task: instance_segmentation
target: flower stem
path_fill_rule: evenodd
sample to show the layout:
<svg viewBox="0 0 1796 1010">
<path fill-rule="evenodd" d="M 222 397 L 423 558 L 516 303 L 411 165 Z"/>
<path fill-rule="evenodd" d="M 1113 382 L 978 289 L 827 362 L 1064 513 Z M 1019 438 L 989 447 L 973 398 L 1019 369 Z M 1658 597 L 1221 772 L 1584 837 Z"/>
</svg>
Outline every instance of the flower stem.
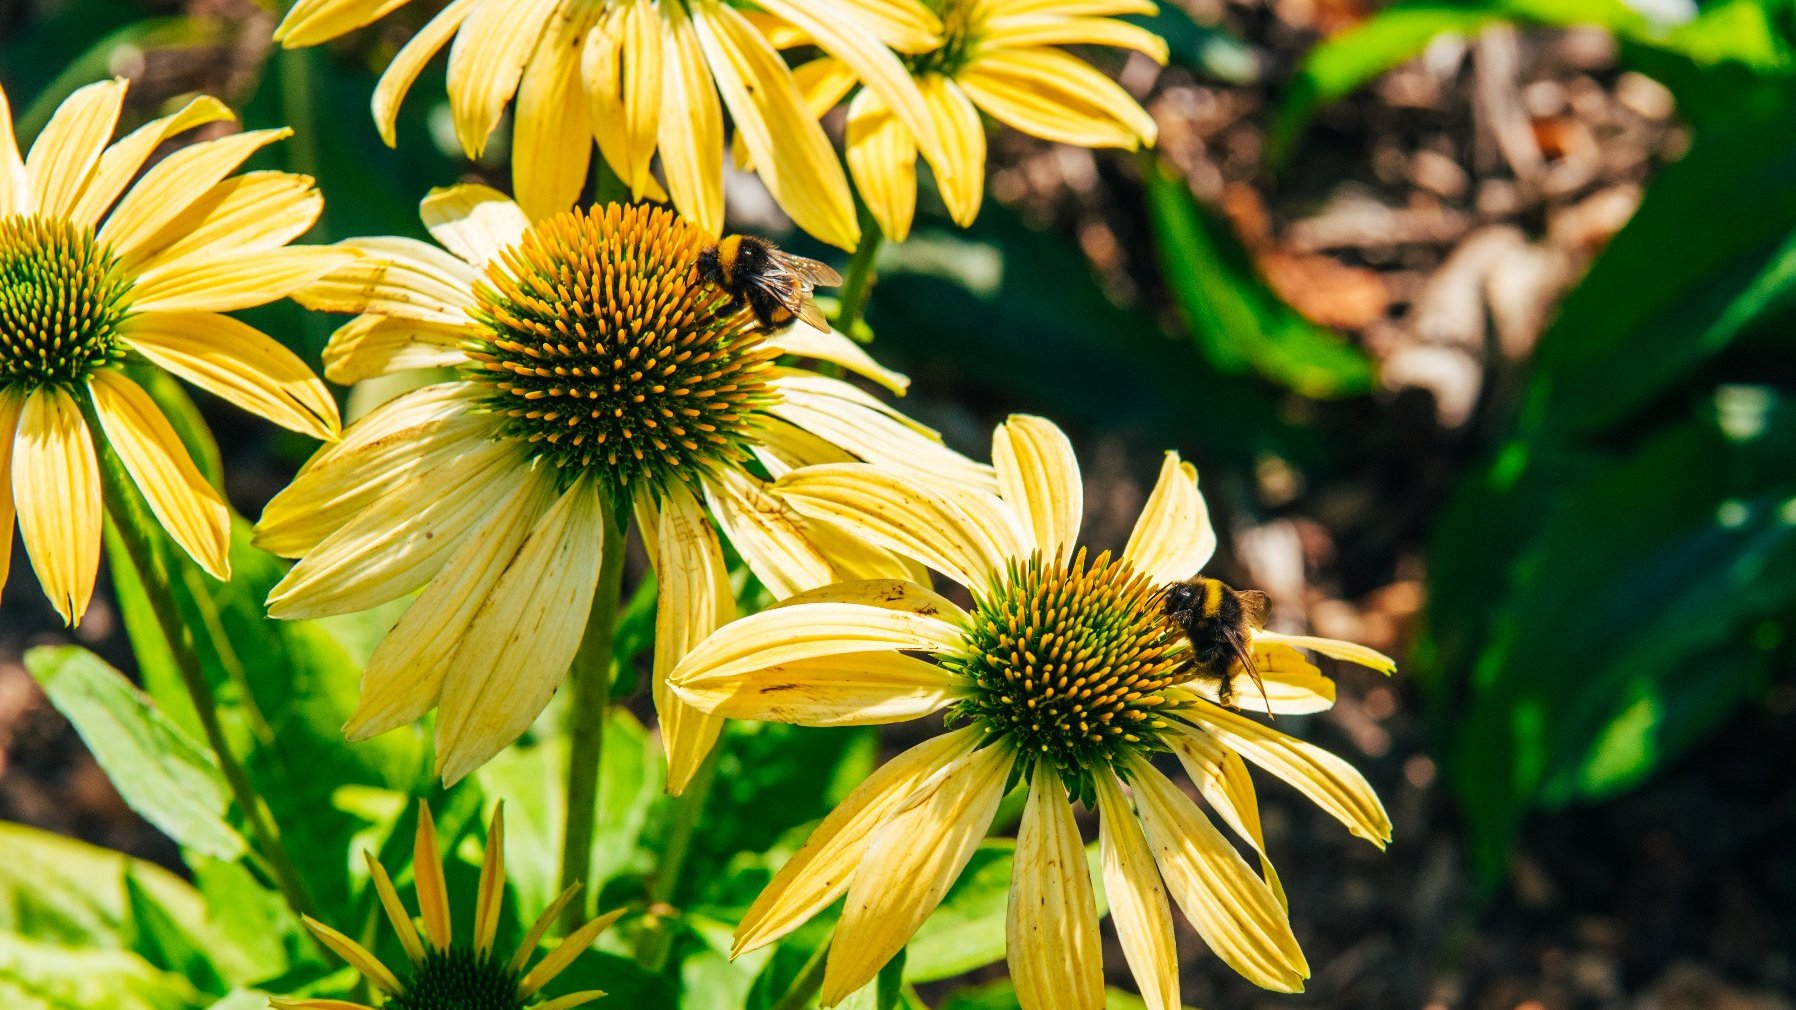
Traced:
<svg viewBox="0 0 1796 1010">
<path fill-rule="evenodd" d="M 665 905 L 675 897 L 693 836 L 707 803 L 716 775 L 717 753 L 715 747 L 704 760 L 685 790 L 674 801 L 674 808 L 667 835 L 662 843 L 660 860 L 650 888 L 650 908 Z M 664 920 L 644 936 L 637 950 L 637 962 L 652 972 L 657 972 L 664 966 L 673 937 L 671 923 Z"/>
<path fill-rule="evenodd" d="M 852 339 L 861 339 L 854 331 L 860 321 L 872 286 L 876 278 L 876 259 L 884 237 L 877 222 L 863 203 L 859 208 L 862 237 L 847 266 L 847 273 L 839 293 L 840 307 L 835 328 Z"/>
<path fill-rule="evenodd" d="M 804 1010 L 821 989 L 826 973 L 827 960 L 833 938 L 819 946 L 802 967 L 799 973 L 773 1010 Z"/>
<path fill-rule="evenodd" d="M 591 883 L 592 849 L 596 818 L 604 734 L 610 708 L 611 673 L 624 558 L 622 529 L 608 520 L 595 595 L 582 641 L 570 666 L 569 733 L 570 743 L 566 787 L 566 819 L 561 851 L 560 886 L 564 889 L 576 883 Z M 583 900 L 570 902 L 562 914 L 561 926 L 565 934 L 573 931 L 586 921 L 586 903 L 596 896 L 597 887 L 591 887 Z"/>
<path fill-rule="evenodd" d="M 242 811 L 258 855 L 291 910 L 302 915 L 316 914 L 310 896 L 280 837 L 279 831 L 251 784 L 246 769 L 231 748 L 219 715 L 219 706 L 197 650 L 171 590 L 174 566 L 186 563 L 163 543 L 154 543 L 146 531 L 151 521 L 131 480 L 109 447 L 101 448 L 104 495 L 108 515 L 124 547 L 208 741 L 237 806 Z"/>
</svg>

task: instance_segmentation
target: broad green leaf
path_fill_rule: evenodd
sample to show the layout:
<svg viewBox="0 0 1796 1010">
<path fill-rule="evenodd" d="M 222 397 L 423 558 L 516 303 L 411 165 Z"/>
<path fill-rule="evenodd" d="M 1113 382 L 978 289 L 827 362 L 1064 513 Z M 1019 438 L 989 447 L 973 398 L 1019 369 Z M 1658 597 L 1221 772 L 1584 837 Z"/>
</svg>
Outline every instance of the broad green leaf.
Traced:
<svg viewBox="0 0 1796 1010">
<path fill-rule="evenodd" d="M 196 1010 L 209 1002 L 179 975 L 158 970 L 130 951 L 66 946 L 9 932 L 0 932 L 0 1001 L 11 1010 Z"/>
<path fill-rule="evenodd" d="M 149 698 L 98 657 L 80 647 L 39 647 L 26 654 L 25 663 L 54 706 L 73 724 L 128 806 L 180 844 L 214 858 L 236 859 L 246 851 L 246 844 L 226 820 L 230 793 L 213 755 L 163 716 Z"/>
<path fill-rule="evenodd" d="M 943 901 L 912 938 L 907 948 L 906 981 L 922 983 L 956 976 L 1003 959 L 1007 950 L 1005 932 L 1015 842 L 1009 838 L 983 842 Z"/>
<path fill-rule="evenodd" d="M 1322 398 L 1364 393 L 1373 383 L 1374 367 L 1369 356 L 1330 331 L 1306 319 L 1269 289 L 1229 225 L 1199 204 L 1180 175 L 1158 159 L 1146 160 L 1149 204 L 1162 271 L 1199 349 L 1217 370 L 1228 373 L 1254 372 L 1306 396 Z"/>
<path fill-rule="evenodd" d="M 159 867 L 89 844 L 22 825 L 0 821 L 0 902 L 0 929 L 72 947 L 92 946 L 127 947 L 131 944 L 130 904 L 124 885 L 129 872 L 137 886 L 183 923 L 205 920 L 205 904 L 188 884 Z"/>
</svg>

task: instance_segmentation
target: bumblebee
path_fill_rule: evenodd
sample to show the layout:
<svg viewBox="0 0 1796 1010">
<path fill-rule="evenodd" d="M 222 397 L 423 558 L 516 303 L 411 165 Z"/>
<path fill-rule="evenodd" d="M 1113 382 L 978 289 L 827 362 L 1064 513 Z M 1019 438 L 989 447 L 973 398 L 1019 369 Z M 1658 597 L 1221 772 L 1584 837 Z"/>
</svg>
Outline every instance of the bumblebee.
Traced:
<svg viewBox="0 0 1796 1010">
<path fill-rule="evenodd" d="M 1218 682 L 1218 697 L 1223 704 L 1234 708 L 1231 668 L 1237 662 L 1251 676 L 1265 699 L 1265 688 L 1254 661 L 1251 646 L 1251 633 L 1265 625 L 1270 599 L 1262 592 L 1236 590 L 1218 580 L 1201 576 L 1168 585 L 1162 592 L 1163 615 L 1184 633 L 1190 645 L 1189 664 L 1203 676 Z"/>
<path fill-rule="evenodd" d="M 787 327 L 795 317 L 826 331 L 830 324 L 810 297 L 815 287 L 841 285 L 842 279 L 836 271 L 821 262 L 785 253 L 763 239 L 735 234 L 700 252 L 697 263 L 700 278 L 732 296 L 729 311 L 738 311 L 746 305 L 765 328 Z"/>
</svg>

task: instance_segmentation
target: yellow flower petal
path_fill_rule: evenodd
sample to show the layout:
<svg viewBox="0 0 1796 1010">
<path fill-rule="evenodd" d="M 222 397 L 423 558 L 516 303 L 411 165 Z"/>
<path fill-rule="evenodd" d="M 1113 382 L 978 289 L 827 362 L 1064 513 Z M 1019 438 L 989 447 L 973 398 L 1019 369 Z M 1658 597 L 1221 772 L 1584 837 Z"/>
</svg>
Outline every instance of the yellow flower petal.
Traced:
<svg viewBox="0 0 1796 1010">
<path fill-rule="evenodd" d="M 819 435 L 862 459 L 895 470 L 923 470 L 934 480 L 952 480 L 980 490 L 997 490 L 992 470 L 942 445 L 939 435 L 847 382 L 797 369 L 775 368 L 771 384 L 780 398 L 765 411 Z"/>
<path fill-rule="evenodd" d="M 276 997 L 269 997 L 268 1004 L 274 1010 L 375 1010 L 365 1004 L 342 1000 L 313 998 L 295 999 Z"/>
<path fill-rule="evenodd" d="M 1103 972 L 1096 904 L 1079 829 L 1061 779 L 1044 761 L 1035 765 L 1015 850 L 1007 919 L 1008 965 L 1024 1010 L 1100 1010 L 1105 1004 Z"/>
<path fill-rule="evenodd" d="M 987 49 L 955 78 L 971 99 L 992 117 L 1017 130 L 1047 140 L 1080 146 L 1132 148 L 1154 142 L 1158 130 L 1153 120 L 1121 87 L 1085 62 L 1062 51 L 1049 48 Z"/>
<path fill-rule="evenodd" d="M 1166 889 L 1135 813 L 1110 770 L 1100 769 L 1092 773 L 1100 817 L 1101 860 L 1110 915 L 1139 991 L 1149 1010 L 1180 1010 L 1179 960 Z"/>
<path fill-rule="evenodd" d="M 860 234 L 846 175 L 819 123 L 808 112 L 787 67 L 775 49 L 735 9 L 715 0 L 705 0 L 692 6 L 693 23 L 717 87 L 764 184 L 797 225 L 820 240 L 844 249 L 854 249 Z"/>
<path fill-rule="evenodd" d="M 23 160 L 17 146 L 10 106 L 3 88 L 0 88 L 0 218 L 15 213 L 28 213 L 31 208 L 32 195 L 29 190 Z"/>
<path fill-rule="evenodd" d="M 420 217 L 436 241 L 472 266 L 483 269 L 503 251 L 518 244 L 529 227 L 530 220 L 518 204 L 497 190 L 481 184 L 465 183 L 432 189 L 420 204 Z"/>
<path fill-rule="evenodd" d="M 1168 47 L 1164 38 L 1140 25 L 1111 18 L 1072 17 L 1056 14 L 1025 13 L 1021 14 L 1000 14 L 989 19 L 984 26 L 990 45 L 1006 48 L 1025 48 L 1038 46 L 1093 45 L 1110 46 L 1138 51 L 1164 65 L 1168 60 Z"/>
<path fill-rule="evenodd" d="M 951 484 L 927 485 L 912 477 L 865 464 L 829 464 L 796 470 L 777 481 L 772 490 L 804 514 L 838 522 L 872 542 L 920 561 L 966 587 L 983 589 L 992 578 L 1004 571 L 1007 561 L 1028 556 L 1014 513 L 996 497 Z"/>
<path fill-rule="evenodd" d="M 1166 741 L 1209 805 L 1237 835 L 1248 842 L 1259 856 L 1262 876 L 1282 906 L 1289 909 L 1285 891 L 1267 852 L 1257 805 L 1257 794 L 1243 759 L 1204 731 L 1181 725 Z"/>
<path fill-rule="evenodd" d="M 621 545 L 604 543 L 605 506 L 591 480 L 582 479 L 569 488 L 537 523 L 467 629 L 457 659 L 459 666 L 444 682 L 437 722 L 437 771 L 446 783 L 457 782 L 523 733 L 562 682 L 582 636 L 596 588 L 601 552 Z"/>
<path fill-rule="evenodd" d="M 618 138 L 623 162 L 619 169 L 620 176 L 634 194 L 644 192 L 650 177 L 650 168 L 661 123 L 662 87 L 666 72 L 663 66 L 663 20 L 649 0 L 625 0 L 615 8 L 615 29 L 620 40 L 619 65 L 621 127 Z"/>
<path fill-rule="evenodd" d="M 745 914 L 735 932 L 731 952 L 733 958 L 776 941 L 791 932 L 845 893 L 872 837 L 921 784 L 943 767 L 971 752 L 981 737 L 978 728 L 968 727 L 929 738 L 888 761 L 865 780 L 832 810 L 762 891 Z"/>
<path fill-rule="evenodd" d="M 1238 664 L 1230 669 L 1230 700 L 1235 707 L 1252 712 L 1265 711 L 1277 715 L 1314 713 L 1332 708 L 1336 698 L 1336 684 L 1290 646 L 1255 639 L 1253 646 L 1258 683 Z M 1220 684 L 1212 678 L 1193 679 L 1170 690 L 1175 695 L 1195 695 L 1217 704 L 1221 703 Z"/>
<path fill-rule="evenodd" d="M 1255 645 L 1281 645 L 1310 650 L 1332 658 L 1354 663 L 1388 675 L 1394 674 L 1397 666 L 1393 659 L 1371 648 L 1351 642 L 1312 636 L 1283 634 L 1272 632 L 1261 631 L 1256 633 L 1254 639 Z"/>
<path fill-rule="evenodd" d="M 466 632 L 531 530 L 556 497 L 552 474 L 538 468 L 519 481 L 498 500 L 481 525 L 474 528 L 374 650 L 364 670 L 357 707 L 342 730 L 350 740 L 362 740 L 414 722 L 439 703 L 446 674 L 452 667 Z"/>
<path fill-rule="evenodd" d="M 617 909 L 587 923 L 559 943 L 545 959 L 518 981 L 519 998 L 527 1000 L 570 965 L 580 954 L 585 952 L 599 935 L 622 916 L 626 909 Z"/>
<path fill-rule="evenodd" d="M 690 707 L 673 691 L 667 677 L 694 646 L 734 617 L 735 609 L 726 563 L 715 532 L 698 501 L 685 486 L 674 485 L 660 498 L 656 512 L 655 565 L 658 581 L 653 693 L 668 759 L 668 792 L 677 796 L 690 781 L 715 742 L 722 726 L 721 719 Z"/>
<path fill-rule="evenodd" d="M 408 911 L 403 904 L 387 872 L 371 850 L 363 849 L 364 861 L 386 916 L 408 957 L 414 964 L 423 961 L 425 952 L 416 927 Z"/>
<path fill-rule="evenodd" d="M 1063 16 L 1114 16 L 1128 14 L 1152 15 L 1158 12 L 1158 5 L 1152 0 L 1006 0 L 1004 12 L 1011 15 L 1052 14 Z"/>
<path fill-rule="evenodd" d="M 40 585 L 66 623 L 77 626 L 90 600 L 100 557 L 103 511 L 99 467 L 89 429 L 74 398 L 55 386 L 43 386 L 28 395 L 19 418 L 11 459 L 11 478 L 20 532 Z"/>
<path fill-rule="evenodd" d="M 0 389 L 0 591 L 5 587 L 11 563 L 13 534 L 16 519 L 15 498 L 11 477 L 14 447 L 18 424 L 27 394 L 17 389 Z M 0 103 L 4 103 L 4 93 L 0 90 Z"/>
<path fill-rule="evenodd" d="M 810 726 L 876 725 L 922 718 L 942 709 L 966 692 L 966 684 L 936 666 L 895 652 L 870 652 L 799 660 L 720 679 L 708 679 L 673 688 L 682 700 L 703 712 L 726 718 L 791 723 Z"/>
<path fill-rule="evenodd" d="M 323 945 L 340 956 L 373 984 L 390 993 L 398 993 L 401 987 L 397 978 L 379 959 L 360 944 L 337 930 L 306 915 L 302 915 L 302 922 Z"/>
<path fill-rule="evenodd" d="M 953 220 L 962 227 L 970 226 L 979 213 L 983 198 L 987 150 L 985 126 L 974 103 L 954 80 L 940 75 L 929 75 L 918 81 L 923 97 L 940 125 L 944 143 L 943 162 L 931 161 L 939 192 Z"/>
<path fill-rule="evenodd" d="M 256 528 L 254 542 L 259 548 L 284 557 L 301 557 L 369 505 L 406 480 L 460 454 L 473 442 L 487 439 L 496 423 L 491 417 L 468 412 L 476 393 L 466 383 L 452 382 L 416 390 L 382 405 L 352 425 L 341 441 L 320 451 L 304 466 L 292 482 L 268 503 Z"/>
<path fill-rule="evenodd" d="M 525 469 L 520 451 L 512 444 L 474 439 L 463 440 L 464 451 L 412 477 L 368 507 L 312 550 L 269 592 L 267 613 L 279 619 L 298 619 L 357 612 L 403 596 L 424 586 L 439 572 L 467 535 L 477 528 L 520 479 Z"/>
<path fill-rule="evenodd" d="M 402 102 L 424 67 L 455 34 L 480 0 L 453 0 L 421 28 L 395 55 L 381 74 L 372 97 L 371 108 L 380 136 L 389 148 L 395 146 L 397 116 Z"/>
<path fill-rule="evenodd" d="M 560 996 L 546 1001 L 534 1007 L 533 1010 L 568 1010 L 602 998 L 606 993 L 602 990 L 582 990 Z"/>
<path fill-rule="evenodd" d="M 1391 825 L 1383 804 L 1361 774 L 1344 760 L 1316 746 L 1294 738 L 1226 709 L 1200 701 L 1184 713 L 1222 743 L 1297 789 L 1349 829 L 1350 833 L 1383 848 L 1391 836 Z"/>
<path fill-rule="evenodd" d="M 417 369 L 454 367 L 469 361 L 465 348 L 475 331 L 471 326 L 453 327 L 417 320 L 369 314 L 357 317 L 333 333 L 323 353 L 324 374 L 327 379 L 341 385 L 350 385 L 369 378 Z"/>
<path fill-rule="evenodd" d="M 706 501 L 728 541 L 777 599 L 828 584 L 862 579 L 907 577 L 904 564 L 884 549 L 866 543 L 829 524 L 801 516 L 781 500 L 771 495 L 758 479 L 734 468 L 719 471 L 704 482 Z"/>
<path fill-rule="evenodd" d="M 798 319 L 792 325 L 765 338 L 765 345 L 784 354 L 830 362 L 874 382 L 899 395 L 907 391 L 910 381 L 905 375 L 888 369 L 878 363 L 856 342 L 833 330 L 820 330 Z"/>
<path fill-rule="evenodd" d="M 667 677 L 672 684 L 700 688 L 772 666 L 814 658 L 886 651 L 945 652 L 964 646 L 960 630 L 935 615 L 933 604 L 923 602 L 924 589 L 915 604 L 930 611 L 926 613 L 853 603 L 802 603 L 778 607 L 739 619 L 724 626 L 694 647 Z"/>
<path fill-rule="evenodd" d="M 98 241 L 111 247 L 126 268 L 136 270 L 149 255 L 179 237 L 165 231 L 185 211 L 263 146 L 291 135 L 291 129 L 251 131 L 191 145 L 168 155 L 145 173 L 119 201 L 97 233 Z"/>
<path fill-rule="evenodd" d="M 284 246 L 310 229 L 322 212 L 323 199 L 311 177 L 281 172 L 253 172 L 226 179 L 211 188 L 160 229 L 154 241 L 139 250 L 138 270 L 147 271 L 194 256 L 196 261 L 237 252 L 259 252 Z"/>
<path fill-rule="evenodd" d="M 916 161 L 918 153 L 912 134 L 874 92 L 863 90 L 850 102 L 845 131 L 846 158 L 858 192 L 886 236 L 899 243 L 908 237 L 916 208 L 917 184 Z"/>
<path fill-rule="evenodd" d="M 821 118 L 848 96 L 859 82 L 849 65 L 832 57 L 824 56 L 794 67 L 793 76 L 807 108 L 815 118 Z"/>
<path fill-rule="evenodd" d="M 669 195 L 680 212 L 702 230 L 715 238 L 723 229 L 723 119 L 719 99 L 695 26 L 680 4 L 663 4 L 660 8 L 666 23 L 664 43 L 662 92 L 665 107 L 659 123 L 657 140 Z"/>
<path fill-rule="evenodd" d="M 206 572 L 221 581 L 229 577 L 230 516 L 226 504 L 193 463 L 181 441 L 154 402 L 138 385 L 118 372 L 98 371 L 89 377 L 88 388 L 102 431 L 164 529 Z"/>
<path fill-rule="evenodd" d="M 448 91 L 455 133 L 469 159 L 478 159 L 511 98 L 516 93 L 524 68 L 561 0 L 519 0 L 515 2 L 488 1 L 473 8 L 451 45 L 447 75 Z"/>
<path fill-rule="evenodd" d="M 880 578 L 834 583 L 804 592 L 772 604 L 768 609 L 815 603 L 834 603 L 873 607 L 940 619 L 956 627 L 964 628 L 970 618 L 967 612 L 951 601 L 926 586 L 925 581 L 906 577 L 899 578 Z"/>
<path fill-rule="evenodd" d="M 1197 487 L 1196 468 L 1180 461 L 1177 453 L 1169 452 L 1165 457 L 1159 478 L 1140 514 L 1123 553 L 1123 558 L 1153 582 L 1166 583 L 1187 579 L 1197 574 L 1214 553 L 1217 540 L 1204 500 Z"/>
<path fill-rule="evenodd" d="M 83 86 L 63 101 L 39 134 L 26 157 L 24 172 L 30 187 L 29 206 L 15 210 L 52 217 L 65 217 L 73 210 L 92 177 L 116 125 L 128 82 L 120 77 Z"/>
<path fill-rule="evenodd" d="M 591 126 L 581 80 L 581 58 L 584 39 L 592 18 L 585 4 L 563 4 L 552 18 L 526 68 L 518 88 L 511 157 L 513 185 L 520 207 L 535 221 L 568 209 L 581 199 L 592 156 Z"/>
<path fill-rule="evenodd" d="M 293 299 L 306 307 L 320 311 L 348 313 L 373 313 L 455 326 L 468 324 L 474 304 L 473 288 L 482 277 L 472 266 L 427 243 L 401 237 L 353 239 L 336 245 L 361 254 L 356 260 L 292 294 Z"/>
<path fill-rule="evenodd" d="M 223 103 L 209 96 L 201 96 L 189 102 L 175 114 L 151 121 L 107 148 L 101 156 L 91 180 L 68 216 L 77 223 L 89 227 L 96 225 L 104 214 L 158 146 L 174 135 L 202 124 L 235 118 L 233 114 Z"/>
<path fill-rule="evenodd" d="M 994 431 L 992 457 L 1003 499 L 1020 513 L 1042 555 L 1063 565 L 1070 561 L 1077 542 L 1083 514 L 1082 478 L 1072 445 L 1063 432 L 1049 420 L 1029 415 L 1012 415 Z"/>
<path fill-rule="evenodd" d="M 477 891 L 473 945 L 475 953 L 483 958 L 491 954 L 500 918 L 500 910 L 504 895 L 505 875 L 503 821 L 503 799 L 496 806 L 490 824 Z"/>
<path fill-rule="evenodd" d="M 230 317 L 204 312 L 146 312 L 129 317 L 121 327 L 121 336 L 128 345 L 160 367 L 235 404 L 287 428 L 323 440 L 335 439 L 340 422 L 337 406 L 328 391 L 296 355 L 266 335 Z"/>
<path fill-rule="evenodd" d="M 582 888 L 582 884 L 576 881 L 564 889 L 547 907 L 532 925 L 507 966 L 506 971 L 515 976 L 521 973 L 541 941 L 558 918 L 562 910 Z"/>
<path fill-rule="evenodd" d="M 451 911 L 447 896 L 447 886 L 442 864 L 441 848 L 433 818 L 427 802 L 420 799 L 418 806 L 418 823 L 414 840 L 413 864 L 415 883 L 425 933 L 432 947 L 439 951 L 447 951 L 452 944 L 453 936 Z"/>
<path fill-rule="evenodd" d="M 1159 772 L 1137 757 L 1129 759 L 1127 769 L 1149 843 L 1170 894 L 1213 952 L 1246 979 L 1263 988 L 1284 992 L 1300 992 L 1310 971 L 1279 900 L 1195 805 Z"/>
<path fill-rule="evenodd" d="M 853 875 L 828 958 L 820 1003 L 832 1007 L 870 981 L 905 944 L 942 899 L 988 831 L 1015 756 L 1000 742 L 951 759 L 920 786 L 874 835 Z"/>
<path fill-rule="evenodd" d="M 911 0 L 836 0 L 840 5 L 852 10 L 854 18 L 864 24 L 882 41 L 897 52 L 909 54 L 922 54 L 938 48 L 942 26 L 940 19 L 922 3 Z"/>
<path fill-rule="evenodd" d="M 132 290 L 132 310 L 143 313 L 193 313 L 230 311 L 263 305 L 284 297 L 353 262 L 355 253 L 331 247 L 293 246 L 253 252 L 202 253 L 163 263 L 140 274 Z"/>
<path fill-rule="evenodd" d="M 273 34 L 273 39 L 288 49 L 320 44 L 370 24 L 403 5 L 410 0 L 298 0 L 289 10 Z"/>
</svg>

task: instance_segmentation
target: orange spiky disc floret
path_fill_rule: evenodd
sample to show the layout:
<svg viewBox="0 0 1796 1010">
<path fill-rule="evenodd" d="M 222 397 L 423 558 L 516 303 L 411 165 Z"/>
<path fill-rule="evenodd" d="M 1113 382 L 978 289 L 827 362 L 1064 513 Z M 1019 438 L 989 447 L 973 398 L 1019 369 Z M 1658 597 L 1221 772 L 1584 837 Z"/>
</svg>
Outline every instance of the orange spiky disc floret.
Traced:
<svg viewBox="0 0 1796 1010">
<path fill-rule="evenodd" d="M 116 332 L 126 313 L 130 280 L 118 269 L 116 258 L 96 242 L 93 231 L 58 218 L 13 215 L 0 218 L 0 384 L 76 386 L 95 369 L 122 359 L 125 350 Z"/>
<path fill-rule="evenodd" d="M 746 415 L 772 398 L 764 373 L 778 352 L 766 347 L 751 315 L 728 310 L 728 296 L 699 278 L 695 260 L 710 241 L 702 232 L 665 209 L 637 205 L 567 211 L 540 222 L 490 267 L 477 293 L 477 315 L 491 334 L 473 353 L 472 377 L 492 390 L 488 405 L 508 419 L 509 430 L 570 478 L 584 472 L 598 477 L 619 501 L 644 483 L 654 489 L 693 479 L 706 469 L 746 459 Z"/>
</svg>

